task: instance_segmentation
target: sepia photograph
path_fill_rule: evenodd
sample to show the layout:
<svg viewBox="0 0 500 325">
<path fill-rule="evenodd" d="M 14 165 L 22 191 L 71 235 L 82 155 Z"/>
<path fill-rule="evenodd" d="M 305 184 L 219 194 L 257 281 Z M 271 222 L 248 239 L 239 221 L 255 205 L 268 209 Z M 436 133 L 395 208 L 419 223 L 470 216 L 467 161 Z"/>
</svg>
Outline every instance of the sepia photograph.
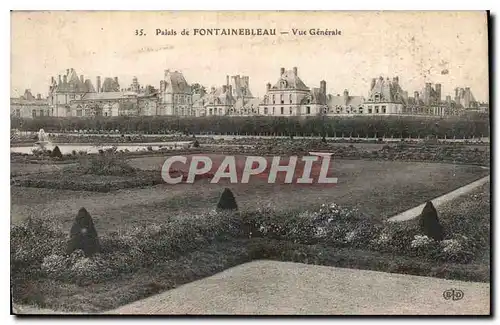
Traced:
<svg viewBox="0 0 500 325">
<path fill-rule="evenodd" d="M 439 316 L 491 316 L 491 149 L 489 38 L 490 12 L 486 11 L 14 11 L 10 12 L 10 274 L 11 315 L 214 315 Z"/>
</svg>

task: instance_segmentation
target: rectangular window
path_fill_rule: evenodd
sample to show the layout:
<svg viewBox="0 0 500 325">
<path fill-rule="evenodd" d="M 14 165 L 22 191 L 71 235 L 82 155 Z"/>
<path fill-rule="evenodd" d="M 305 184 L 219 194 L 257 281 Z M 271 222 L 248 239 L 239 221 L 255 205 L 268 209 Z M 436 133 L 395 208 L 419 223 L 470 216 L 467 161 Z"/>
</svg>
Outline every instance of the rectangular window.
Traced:
<svg viewBox="0 0 500 325">
<path fill-rule="evenodd" d="M 40 110 L 40 116 L 43 117 L 44 115 L 44 111 L 42 110 Z"/>
<path fill-rule="evenodd" d="M 78 117 L 81 117 L 82 115 L 82 110 L 80 109 L 78 109 L 77 112 L 76 111 Z"/>
<path fill-rule="evenodd" d="M 382 113 L 384 113 L 385 115 L 386 111 L 386 106 L 385 105 L 380 107 L 382 107 Z"/>
<path fill-rule="evenodd" d="M 379 112 L 379 106 L 375 106 L 375 113 L 378 114 Z"/>
<path fill-rule="evenodd" d="M 293 115 L 293 112 L 291 107 L 289 110 L 290 115 Z"/>
<path fill-rule="evenodd" d="M 362 114 L 363 113 L 363 109 L 361 106 L 358 110 L 359 114 Z"/>
<path fill-rule="evenodd" d="M 306 114 L 311 114 L 311 109 L 308 105 L 306 108 Z"/>
<path fill-rule="evenodd" d="M 35 118 L 36 116 L 36 110 L 32 110 L 32 117 Z"/>
<path fill-rule="evenodd" d="M 273 115 L 275 115 L 275 107 L 273 107 Z"/>
<path fill-rule="evenodd" d="M 266 106 L 264 109 L 264 114 L 268 114 L 268 109 Z"/>
<path fill-rule="evenodd" d="M 284 107 L 281 107 L 281 115 L 285 114 L 284 113 Z"/>
<path fill-rule="evenodd" d="M 372 114 L 372 108 L 368 108 L 368 114 Z"/>
<path fill-rule="evenodd" d="M 20 109 L 16 109 L 16 116 L 19 117 L 21 116 L 21 112 Z"/>
</svg>

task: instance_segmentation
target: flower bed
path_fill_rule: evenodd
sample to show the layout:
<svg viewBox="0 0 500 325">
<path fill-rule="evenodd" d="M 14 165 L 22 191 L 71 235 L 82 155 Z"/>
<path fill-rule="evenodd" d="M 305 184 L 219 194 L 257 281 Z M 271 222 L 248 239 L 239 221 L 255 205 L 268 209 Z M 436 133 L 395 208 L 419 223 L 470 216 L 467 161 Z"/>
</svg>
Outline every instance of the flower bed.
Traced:
<svg viewBox="0 0 500 325">
<path fill-rule="evenodd" d="M 332 204 L 324 204 L 315 211 L 278 213 L 268 209 L 242 213 L 205 213 L 200 215 L 166 218 L 163 222 L 101 234 L 100 239 L 102 253 L 86 259 L 80 251 L 65 256 L 66 233 L 51 219 L 30 219 L 11 228 L 11 280 L 14 286 L 14 300 L 29 303 L 37 302 L 49 308 L 58 301 L 69 305 L 77 291 L 96 302 L 92 311 L 112 308 L 198 278 L 210 275 L 225 268 L 254 259 L 269 259 L 402 273 L 474 281 L 489 281 L 489 264 L 475 264 L 474 257 L 482 252 L 489 244 L 486 219 L 464 219 L 460 213 L 454 219 L 445 213 L 442 223 L 446 232 L 444 241 L 437 242 L 423 236 L 415 223 L 387 223 L 368 220 L 357 211 Z M 489 199 L 484 192 L 474 194 L 475 205 L 468 205 L 481 213 L 487 213 Z M 147 279 L 155 278 L 159 285 L 144 291 Z M 36 290 L 45 290 L 44 295 L 50 295 L 53 299 L 42 299 Z M 113 298 L 104 294 L 111 285 L 115 289 Z M 91 291 L 82 291 L 77 288 L 94 284 Z M 30 285 L 39 288 L 32 292 L 27 289 Z M 58 297 L 64 290 L 74 292 Z"/>
</svg>

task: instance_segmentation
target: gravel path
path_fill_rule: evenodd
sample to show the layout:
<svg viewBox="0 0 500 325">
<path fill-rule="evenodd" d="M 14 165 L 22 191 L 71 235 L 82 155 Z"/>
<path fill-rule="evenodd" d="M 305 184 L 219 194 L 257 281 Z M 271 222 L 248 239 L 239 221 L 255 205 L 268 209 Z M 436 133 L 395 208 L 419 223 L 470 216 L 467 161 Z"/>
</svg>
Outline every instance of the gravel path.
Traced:
<svg viewBox="0 0 500 325">
<path fill-rule="evenodd" d="M 446 194 L 436 198 L 432 200 L 433 206 L 437 207 L 458 197 L 466 194 L 490 181 L 490 175 L 489 175 L 480 179 Z M 394 222 L 398 222 L 411 220 L 419 216 L 425 206 L 426 203 L 423 204 L 408 210 L 388 219 L 388 221 Z"/>
<path fill-rule="evenodd" d="M 455 281 L 426 277 L 330 267 L 286 262 L 256 261 L 232 268 L 208 278 L 193 282 L 166 292 L 122 307 L 106 313 L 111 314 L 262 314 L 291 314 L 368 315 L 382 314 L 427 315 L 468 315 L 490 314 L 490 284 Z M 455 301 L 444 299 L 443 292 L 453 288 L 464 291 L 464 299 Z"/>
</svg>

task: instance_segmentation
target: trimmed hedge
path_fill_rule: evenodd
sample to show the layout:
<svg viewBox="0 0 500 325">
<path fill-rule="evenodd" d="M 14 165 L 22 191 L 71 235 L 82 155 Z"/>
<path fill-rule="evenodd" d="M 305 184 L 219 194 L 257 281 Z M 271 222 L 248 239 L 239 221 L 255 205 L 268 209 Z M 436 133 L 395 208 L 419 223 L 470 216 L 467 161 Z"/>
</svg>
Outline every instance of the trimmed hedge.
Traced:
<svg viewBox="0 0 500 325">
<path fill-rule="evenodd" d="M 147 116 L 133 117 L 122 116 L 118 117 L 72 118 L 60 118 L 48 117 L 32 119 L 11 118 L 11 127 L 26 131 L 38 131 L 41 127 L 48 132 L 58 132 L 78 130 L 93 130 L 97 132 L 118 131 L 122 133 L 135 133 L 139 132 L 152 134 L 163 133 L 181 132 L 185 134 L 222 134 L 304 136 L 317 135 L 356 137 L 418 137 L 433 137 L 464 138 L 489 136 L 490 132 L 488 116 L 432 118 L 425 117 L 381 116 L 331 117 L 269 117 L 263 116 L 247 117 L 227 116 L 195 117 Z"/>
</svg>

